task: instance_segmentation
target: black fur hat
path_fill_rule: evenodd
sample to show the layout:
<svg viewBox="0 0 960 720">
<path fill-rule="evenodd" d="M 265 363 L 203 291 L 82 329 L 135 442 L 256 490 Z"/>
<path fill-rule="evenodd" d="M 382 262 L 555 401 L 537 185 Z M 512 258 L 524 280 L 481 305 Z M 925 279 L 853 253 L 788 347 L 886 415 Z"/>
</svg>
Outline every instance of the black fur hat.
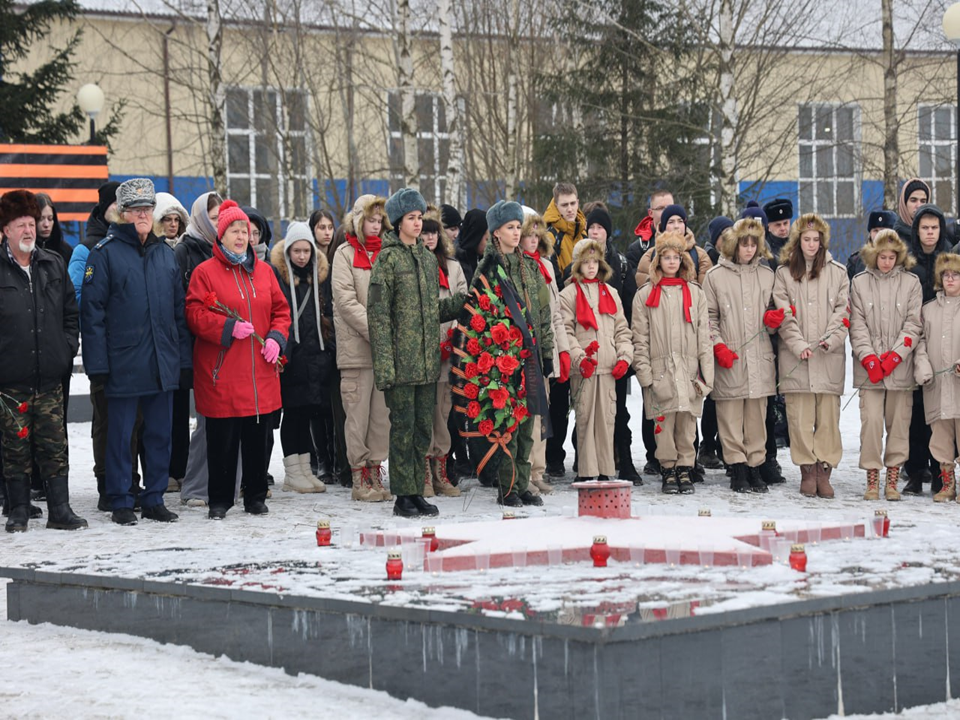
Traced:
<svg viewBox="0 0 960 720">
<path fill-rule="evenodd" d="M 27 190 L 14 190 L 4 193 L 0 199 L 0 228 L 21 217 L 32 217 L 39 222 L 41 211 L 35 195 Z"/>
</svg>

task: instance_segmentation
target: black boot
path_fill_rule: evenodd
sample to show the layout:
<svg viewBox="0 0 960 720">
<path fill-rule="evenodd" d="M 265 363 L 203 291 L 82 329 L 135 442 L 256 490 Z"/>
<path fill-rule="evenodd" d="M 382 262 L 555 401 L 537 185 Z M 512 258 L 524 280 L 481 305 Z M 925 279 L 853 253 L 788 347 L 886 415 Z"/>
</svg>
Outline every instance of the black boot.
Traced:
<svg viewBox="0 0 960 720">
<path fill-rule="evenodd" d="M 909 473 L 908 481 L 901 491 L 903 494 L 919 496 L 923 494 L 923 486 L 922 471 L 916 471 Z M 902 478 L 904 473 L 900 473 Z"/>
<path fill-rule="evenodd" d="M 762 478 L 759 466 L 748 468 L 748 478 L 750 490 L 755 493 L 768 493 L 768 488 Z"/>
<path fill-rule="evenodd" d="M 420 512 L 418 507 L 413 503 L 412 496 L 404 496 L 398 495 L 396 498 L 393 513 L 396 516 L 410 518 L 415 518 L 420 517 Z"/>
<path fill-rule="evenodd" d="M 543 500 L 539 495 L 535 495 L 528 490 L 520 493 L 519 497 L 523 505 L 539 506 L 543 506 Z"/>
<path fill-rule="evenodd" d="M 782 474 L 781 468 L 778 462 L 775 458 L 769 458 L 759 468 L 760 476 L 762 480 L 766 485 L 779 484 L 785 483 L 785 479 Z"/>
<path fill-rule="evenodd" d="M 712 447 L 708 447 L 705 442 L 701 448 L 698 458 L 699 463 L 706 469 L 721 469 L 723 464 L 716 451 Z"/>
<path fill-rule="evenodd" d="M 653 460 L 648 460 L 643 469 L 643 474 L 648 475 L 654 476 L 662 474 L 661 467 L 659 463 L 656 459 L 651 459 Z"/>
<path fill-rule="evenodd" d="M 695 492 L 694 483 L 694 468 L 687 466 L 677 466 L 675 469 L 679 493 L 684 494 L 691 494 Z"/>
<path fill-rule="evenodd" d="M 98 499 L 97 509 L 102 512 L 112 512 L 112 505 L 109 497 L 106 492 L 105 485 L 105 476 L 98 476 L 96 479 L 99 498 Z"/>
<path fill-rule="evenodd" d="M 426 502 L 422 495 L 414 495 L 409 497 L 419 511 L 421 516 L 426 516 L 430 517 L 439 515 L 439 510 L 436 506 Z"/>
<path fill-rule="evenodd" d="M 503 506 L 508 507 L 522 507 L 523 503 L 520 497 L 515 491 L 511 491 L 504 496 L 502 489 L 498 489 L 498 503 Z"/>
<path fill-rule="evenodd" d="M 619 460 L 618 467 L 618 479 L 629 481 L 636 485 L 642 485 L 642 479 L 633 462 L 629 445 L 622 445 L 619 449 L 618 456 Z"/>
<path fill-rule="evenodd" d="M 679 494 L 679 489 L 677 481 L 676 472 L 674 468 L 665 468 L 661 466 L 661 473 L 662 483 L 661 492 L 664 494 Z"/>
<path fill-rule="evenodd" d="M 748 477 L 748 471 L 745 463 L 736 463 L 731 466 L 732 472 L 730 487 L 734 492 L 743 493 L 749 492 L 751 489 Z"/>
<path fill-rule="evenodd" d="M 6 495 L 9 515 L 5 526 L 6 532 L 25 532 L 28 528 L 31 487 L 29 477 L 23 477 L 17 480 L 6 479 Z"/>
<path fill-rule="evenodd" d="M 68 479 L 63 477 L 49 479 L 46 483 L 46 493 L 48 509 L 48 520 L 46 525 L 47 529 L 75 530 L 88 527 L 87 521 L 75 514 L 69 504 Z"/>
</svg>

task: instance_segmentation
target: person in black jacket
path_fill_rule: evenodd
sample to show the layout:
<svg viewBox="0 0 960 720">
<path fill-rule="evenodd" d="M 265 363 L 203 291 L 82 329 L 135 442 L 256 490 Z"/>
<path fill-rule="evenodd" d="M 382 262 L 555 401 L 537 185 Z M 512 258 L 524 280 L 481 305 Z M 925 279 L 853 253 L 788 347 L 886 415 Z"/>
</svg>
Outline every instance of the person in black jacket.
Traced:
<svg viewBox="0 0 960 720">
<path fill-rule="evenodd" d="M 868 217 L 868 236 L 867 243 L 872 243 L 878 233 L 883 229 L 895 229 L 898 216 L 894 211 L 881 210 L 871 212 Z M 864 262 L 860 259 L 860 249 L 849 256 L 846 265 L 848 277 L 852 281 L 853 277 L 866 269 Z"/>
<path fill-rule="evenodd" d="M 6 406 L 0 410 L 0 443 L 2 447 L 9 517 L 4 528 L 9 532 L 26 532 L 30 515 L 30 477 L 36 464 L 46 487 L 48 510 L 47 528 L 72 530 L 87 527 L 87 522 L 75 514 L 69 504 L 68 466 L 63 414 L 62 378 L 70 369 L 78 348 L 79 322 L 75 293 L 63 260 L 58 254 L 36 247 L 36 225 L 40 217 L 40 208 L 33 194 L 25 190 L 6 192 L 0 199 L 0 224 L 4 238 L 0 251 L 0 355 L 0 401 Z"/>
<path fill-rule="evenodd" d="M 765 239 L 766 245 L 773 257 L 766 262 L 775 272 L 779 264 L 780 253 L 789 238 L 790 229 L 794 213 L 792 201 L 784 198 L 776 198 L 763 205 L 762 209 L 766 222 L 764 223 L 766 231 Z"/>
<path fill-rule="evenodd" d="M 456 259 L 460 264 L 465 274 L 468 285 L 472 284 L 472 278 L 480 259 L 484 253 L 489 237 L 485 212 L 476 208 L 468 211 L 463 219 L 456 244 Z"/>
</svg>

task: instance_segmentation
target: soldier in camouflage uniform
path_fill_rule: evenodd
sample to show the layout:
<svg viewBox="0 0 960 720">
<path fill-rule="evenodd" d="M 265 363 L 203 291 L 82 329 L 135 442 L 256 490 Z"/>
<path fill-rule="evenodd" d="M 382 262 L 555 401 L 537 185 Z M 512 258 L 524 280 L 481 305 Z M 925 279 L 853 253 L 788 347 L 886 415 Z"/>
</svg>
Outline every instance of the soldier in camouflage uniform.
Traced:
<svg viewBox="0 0 960 720">
<path fill-rule="evenodd" d="M 438 509 L 423 499 L 426 458 L 430 446 L 437 384 L 440 372 L 440 350 L 437 342 L 441 323 L 455 319 L 466 299 L 462 292 L 441 300 L 439 296 L 439 272 L 436 257 L 421 242 L 422 215 L 427 208 L 423 197 L 415 190 L 404 188 L 389 198 L 385 207 L 387 218 L 397 230 L 386 234 L 371 276 L 367 310 L 376 387 L 384 392 L 390 416 L 389 472 L 391 493 L 396 496 L 394 514 L 405 518 L 439 514 Z"/>
<path fill-rule="evenodd" d="M 30 514 L 30 480 L 35 463 L 45 484 L 48 507 L 48 528 L 72 530 L 87 527 L 87 521 L 75 515 L 69 504 L 67 449 L 61 379 L 70 372 L 79 345 L 79 315 L 74 288 L 68 277 L 63 259 L 56 253 L 36 247 L 36 225 L 40 217 L 40 209 L 33 194 L 23 189 L 6 193 L 0 200 L 0 224 L 4 239 L 0 252 L 0 353 L 4 360 L 0 367 L 0 431 L 9 515 L 5 528 L 10 533 L 27 531 Z"/>
</svg>

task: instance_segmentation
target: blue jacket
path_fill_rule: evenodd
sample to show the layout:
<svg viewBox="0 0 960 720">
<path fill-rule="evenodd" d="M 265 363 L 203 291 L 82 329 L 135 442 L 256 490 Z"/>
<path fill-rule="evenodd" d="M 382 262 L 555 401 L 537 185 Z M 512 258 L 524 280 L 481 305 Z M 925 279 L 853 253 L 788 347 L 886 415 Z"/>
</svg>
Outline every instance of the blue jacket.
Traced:
<svg viewBox="0 0 960 720">
<path fill-rule="evenodd" d="M 69 276 L 74 286 L 76 297 L 76 301 L 79 307 L 81 295 L 84 273 L 90 252 L 89 248 L 81 243 L 76 246 L 70 260 L 67 270 Z"/>
<path fill-rule="evenodd" d="M 113 224 L 105 238 L 90 252 L 84 272 L 81 302 L 82 351 L 85 372 L 90 376 L 109 375 L 105 387 L 107 397 L 131 397 L 178 389 L 181 369 L 192 368 L 190 334 L 184 321 L 185 296 L 178 265 L 172 249 L 151 233 L 144 245 L 140 243 L 133 224 Z"/>
</svg>

